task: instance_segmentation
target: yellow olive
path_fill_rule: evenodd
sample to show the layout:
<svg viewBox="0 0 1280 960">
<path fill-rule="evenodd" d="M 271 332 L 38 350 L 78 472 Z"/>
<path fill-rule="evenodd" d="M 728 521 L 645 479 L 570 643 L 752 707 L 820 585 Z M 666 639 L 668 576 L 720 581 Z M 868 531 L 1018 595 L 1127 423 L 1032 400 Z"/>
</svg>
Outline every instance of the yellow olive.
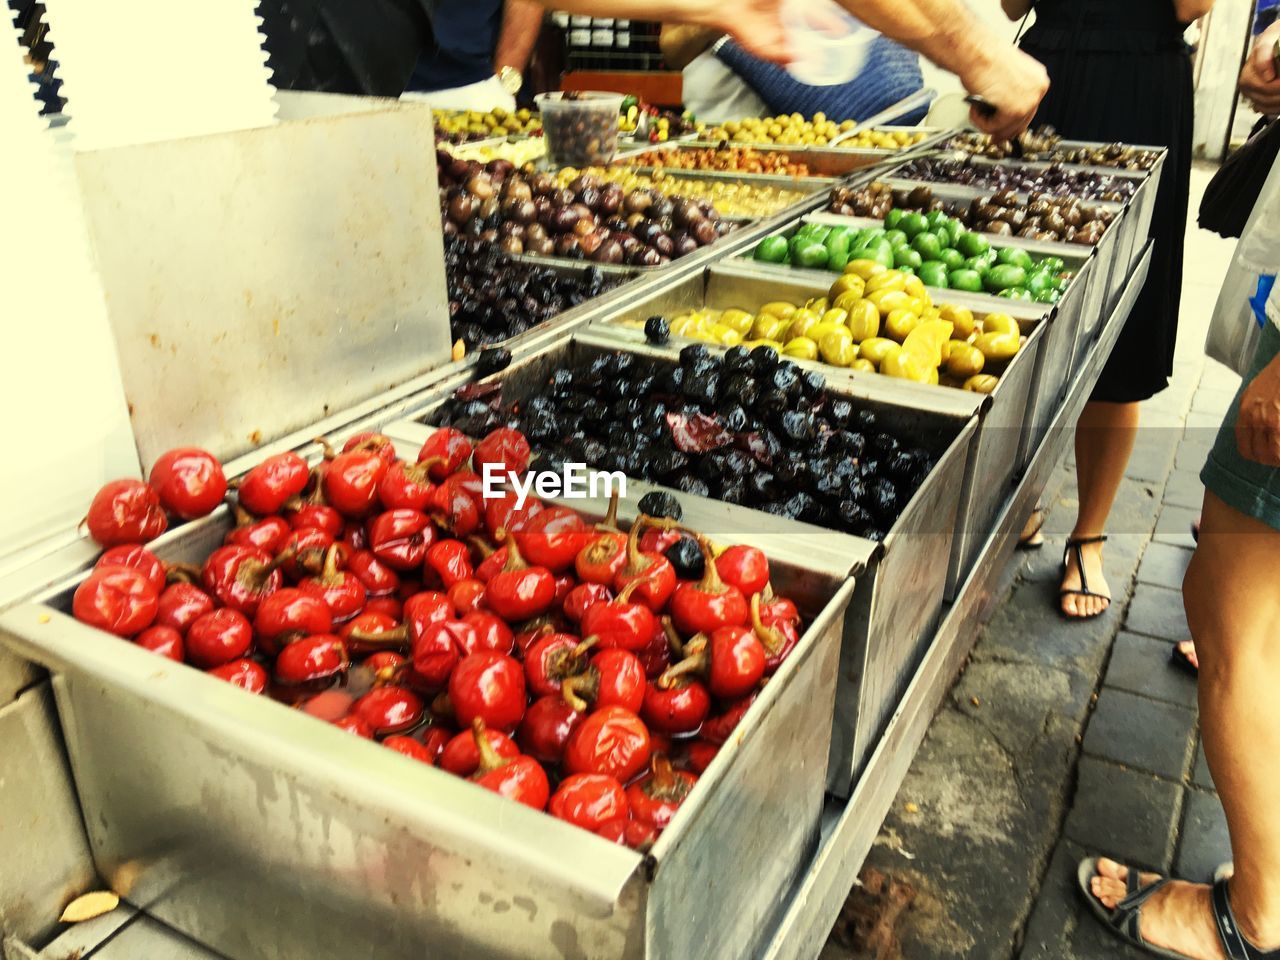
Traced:
<svg viewBox="0 0 1280 960">
<path fill-rule="evenodd" d="M 811 298 L 804 304 L 803 309 L 811 310 L 820 315 L 826 311 L 829 307 L 829 302 L 827 297 L 820 298 Z"/>
<path fill-rule="evenodd" d="M 788 319 L 795 313 L 797 309 L 796 305 L 788 302 L 777 301 L 764 304 L 759 311 L 760 314 L 769 314 L 784 319 Z"/>
<path fill-rule="evenodd" d="M 710 325 L 708 333 L 711 340 L 724 346 L 736 346 L 742 342 L 742 333 L 736 329 L 722 323 Z"/>
<path fill-rule="evenodd" d="M 973 377 L 981 373 L 985 364 L 985 358 L 980 350 L 969 344 L 952 340 L 949 344 L 949 355 L 946 360 L 946 369 L 949 374 L 963 380 Z"/>
<path fill-rule="evenodd" d="M 850 369 L 855 371 L 862 372 L 873 373 L 877 372 L 877 367 L 873 362 L 861 356 L 852 363 Z"/>
<path fill-rule="evenodd" d="M 994 391 L 999 382 L 997 377 L 990 375 L 980 374 L 969 378 L 964 383 L 963 389 L 967 391 L 985 394 L 989 394 Z"/>
<path fill-rule="evenodd" d="M 866 299 L 873 304 L 882 315 L 886 316 L 895 310 L 911 310 L 914 300 L 902 290 L 879 290 L 868 293 Z"/>
<path fill-rule="evenodd" d="M 844 273 L 847 275 L 851 274 L 859 277 L 866 281 L 887 273 L 888 269 L 882 264 L 875 260 L 867 259 L 852 260 L 846 265 Z"/>
<path fill-rule="evenodd" d="M 770 349 L 776 352 L 781 352 L 783 346 L 781 342 L 775 339 L 763 338 L 744 340 L 741 345 L 751 350 L 759 348 L 765 348 Z"/>
<path fill-rule="evenodd" d="M 832 303 L 832 309 L 842 309 L 851 312 L 854 304 L 864 302 L 860 293 L 856 293 L 852 290 L 848 290 L 835 297 Z"/>
<path fill-rule="evenodd" d="M 703 318 L 695 314 L 687 314 L 674 319 L 671 324 L 671 331 L 674 335 L 693 338 L 701 336 L 707 326 Z"/>
<path fill-rule="evenodd" d="M 912 296 L 927 299 L 928 297 L 925 286 L 920 278 L 914 275 L 905 275 L 903 290 Z"/>
<path fill-rule="evenodd" d="M 986 316 L 982 321 L 982 332 L 988 334 L 1020 334 L 1020 328 L 1018 322 L 1008 314 L 994 313 Z"/>
<path fill-rule="evenodd" d="M 920 317 L 909 310 L 903 309 L 896 309 L 889 313 L 885 320 L 885 331 L 890 338 L 899 342 L 903 341 L 921 322 Z"/>
<path fill-rule="evenodd" d="M 818 342 L 819 354 L 826 363 L 841 367 L 849 367 L 856 358 L 855 347 L 846 329 L 843 333 L 836 331 L 831 331 L 822 335 Z"/>
<path fill-rule="evenodd" d="M 719 322 L 723 325 L 736 330 L 742 337 L 751 331 L 755 317 L 747 311 L 735 308 L 731 308 L 722 313 Z"/>
<path fill-rule="evenodd" d="M 833 283 L 829 291 L 829 297 L 837 301 L 842 294 L 851 293 L 860 298 L 865 291 L 866 281 L 860 276 L 854 273 L 845 273 Z"/>
<path fill-rule="evenodd" d="M 972 311 L 965 307 L 946 304 L 941 307 L 939 313 L 939 319 L 951 322 L 953 326 L 953 337 L 958 340 L 965 340 L 975 331 L 975 321 Z"/>
<path fill-rule="evenodd" d="M 798 359 L 811 360 L 817 359 L 819 350 L 817 343 L 808 337 L 800 336 L 787 341 L 782 348 L 782 353 L 786 356 Z"/>
<path fill-rule="evenodd" d="M 807 337 L 810 331 L 821 322 L 819 317 L 811 311 L 807 310 L 796 311 L 790 321 L 787 334 L 789 338 Z"/>
<path fill-rule="evenodd" d="M 980 351 L 987 361 L 998 362 L 1008 361 L 1016 355 L 1020 347 L 1020 336 L 1004 333 L 984 333 L 978 337 L 975 346 Z"/>
<path fill-rule="evenodd" d="M 871 301 L 863 299 L 858 301 L 850 308 L 847 323 L 855 342 L 860 342 L 879 336 L 881 318 L 878 309 Z"/>
<path fill-rule="evenodd" d="M 843 326 L 847 325 L 849 314 L 847 310 L 840 308 L 833 307 L 824 312 L 821 319 L 822 323 L 834 323 Z"/>
<path fill-rule="evenodd" d="M 782 334 L 789 326 L 792 321 L 767 313 L 761 313 L 755 319 L 750 330 L 751 339 L 779 339 Z"/>
<path fill-rule="evenodd" d="M 900 345 L 887 338 L 872 338 L 863 341 L 860 345 L 860 356 L 874 363 L 878 366 L 883 363 L 884 357 L 890 353 L 900 350 Z"/>
<path fill-rule="evenodd" d="M 896 270 L 889 270 L 873 277 L 866 283 L 866 291 L 868 296 L 879 291 L 889 290 L 901 292 L 905 290 L 907 276 Z"/>
</svg>

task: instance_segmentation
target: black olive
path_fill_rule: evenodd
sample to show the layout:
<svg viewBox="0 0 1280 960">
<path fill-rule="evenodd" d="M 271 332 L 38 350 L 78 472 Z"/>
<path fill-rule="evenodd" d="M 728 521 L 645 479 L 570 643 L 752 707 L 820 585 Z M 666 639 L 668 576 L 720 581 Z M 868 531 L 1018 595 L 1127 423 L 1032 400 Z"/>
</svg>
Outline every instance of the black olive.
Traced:
<svg viewBox="0 0 1280 960">
<path fill-rule="evenodd" d="M 736 434 L 747 430 L 750 421 L 746 412 L 741 405 L 734 403 L 721 413 L 721 417 L 726 429 Z"/>
<path fill-rule="evenodd" d="M 754 370 L 760 374 L 767 374 L 779 365 L 781 361 L 774 350 L 765 348 L 751 350 L 751 359 Z"/>
<path fill-rule="evenodd" d="M 692 400 L 712 405 L 715 401 L 719 390 L 720 383 L 718 374 L 711 372 L 696 374 L 688 370 L 682 388 L 685 396 Z"/>
<path fill-rule="evenodd" d="M 838 454 L 851 458 L 860 457 L 864 451 L 866 443 L 864 434 L 841 430 L 832 433 L 829 439 L 829 449 Z"/>
<path fill-rule="evenodd" d="M 849 400 L 842 398 L 830 398 L 826 405 L 826 413 L 832 423 L 839 427 L 844 427 L 849 425 L 853 419 L 855 413 L 853 405 Z"/>
<path fill-rule="evenodd" d="M 773 497 L 777 489 L 776 478 L 771 472 L 757 469 L 746 476 L 746 486 L 749 496 L 754 500 L 767 500 Z"/>
<path fill-rule="evenodd" d="M 710 353 L 706 345 L 699 343 L 697 344 L 691 344 L 681 349 L 679 353 L 680 362 L 683 366 L 692 367 L 696 365 L 710 360 Z"/>
<path fill-rule="evenodd" d="M 670 325 L 666 318 L 659 315 L 653 315 L 646 320 L 644 328 L 646 339 L 651 343 L 659 345 L 666 344 L 670 339 Z"/>
<path fill-rule="evenodd" d="M 820 371 L 806 370 L 801 375 L 801 384 L 804 394 L 809 397 L 815 398 L 822 394 L 826 386 L 825 376 Z"/>
<path fill-rule="evenodd" d="M 725 480 L 719 490 L 719 498 L 723 501 L 731 504 L 742 505 L 746 503 L 747 493 L 746 484 L 739 478 L 735 477 Z"/>
<path fill-rule="evenodd" d="M 856 535 L 862 536 L 864 531 L 874 526 L 874 520 L 870 513 L 860 504 L 853 500 L 843 500 L 838 504 L 837 512 L 842 525 Z"/>
<path fill-rule="evenodd" d="M 658 478 L 666 479 L 684 471 L 688 468 L 688 456 L 681 452 L 674 450 L 663 450 L 651 463 L 651 473 Z"/>
<path fill-rule="evenodd" d="M 705 570 L 705 561 L 698 543 L 691 537 L 684 535 L 665 551 L 665 556 L 671 563 L 677 576 L 684 580 L 701 580 Z"/>
<path fill-rule="evenodd" d="M 800 377 L 797 369 L 794 364 L 782 363 L 764 376 L 765 384 L 789 396 L 793 396 L 799 392 L 800 386 Z"/>
<path fill-rule="evenodd" d="M 723 396 L 736 400 L 745 407 L 754 407 L 759 394 L 759 389 L 757 381 L 745 373 L 734 373 L 727 378 L 724 384 Z"/>
<path fill-rule="evenodd" d="M 880 432 L 873 435 L 871 439 L 871 448 L 873 452 L 879 455 L 884 459 L 888 459 L 899 450 L 900 445 L 896 438 L 890 434 L 885 432 Z"/>
<path fill-rule="evenodd" d="M 872 411 L 868 409 L 860 409 L 855 412 L 851 421 L 848 425 L 866 431 L 876 426 L 878 421 L 876 414 Z"/>
<path fill-rule="evenodd" d="M 775 389 L 767 389 L 756 398 L 752 406 L 761 416 L 772 419 L 774 415 L 789 408 L 790 404 L 787 395 Z"/>
<path fill-rule="evenodd" d="M 809 443 L 814 435 L 814 425 L 812 416 L 803 412 L 792 410 L 783 410 L 775 421 L 781 435 L 784 439 L 799 444 Z"/>
<path fill-rule="evenodd" d="M 651 491 L 640 498 L 638 505 L 640 511 L 649 516 L 670 518 L 678 522 L 683 519 L 683 511 L 677 499 L 671 494 L 664 491 Z"/>
<path fill-rule="evenodd" d="M 572 371 L 564 369 L 559 369 L 554 371 L 549 379 L 548 384 L 553 390 L 562 391 L 572 390 L 574 379 Z"/>
<path fill-rule="evenodd" d="M 869 494 L 869 507 L 877 519 L 886 527 L 892 526 L 897 517 L 900 506 L 900 499 L 898 490 L 890 480 L 882 478 L 872 484 Z"/>
<path fill-rule="evenodd" d="M 699 478 L 690 474 L 681 474 L 675 481 L 676 488 L 686 493 L 705 497 L 710 496 L 710 490 L 707 484 Z"/>
<path fill-rule="evenodd" d="M 609 451 L 604 443 L 592 437 L 588 437 L 579 445 L 583 462 L 590 464 L 597 464 L 605 460 Z"/>
<path fill-rule="evenodd" d="M 725 353 L 723 360 L 726 372 L 743 372 L 751 370 L 750 351 L 744 347 L 739 345 L 731 348 Z"/>
<path fill-rule="evenodd" d="M 886 463 L 886 468 L 889 474 L 894 480 L 903 481 L 909 480 L 915 468 L 914 458 L 907 452 L 899 450 L 888 456 Z"/>
</svg>

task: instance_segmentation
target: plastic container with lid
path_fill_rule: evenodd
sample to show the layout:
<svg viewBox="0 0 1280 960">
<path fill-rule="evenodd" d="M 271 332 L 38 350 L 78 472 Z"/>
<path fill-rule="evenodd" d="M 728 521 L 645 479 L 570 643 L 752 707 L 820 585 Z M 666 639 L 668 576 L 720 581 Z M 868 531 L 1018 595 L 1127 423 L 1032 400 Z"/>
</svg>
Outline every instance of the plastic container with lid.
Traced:
<svg viewBox="0 0 1280 960">
<path fill-rule="evenodd" d="M 616 151 L 621 107 L 623 98 L 620 94 L 601 92 L 540 93 L 535 99 L 541 113 L 548 157 L 552 165 L 578 167 L 609 164 Z"/>
<path fill-rule="evenodd" d="M 826 86 L 847 83 L 860 73 L 870 54 L 870 47 L 877 34 L 831 0 L 785 0 L 781 13 L 794 59 L 787 66 L 788 73 L 804 84 Z"/>
</svg>

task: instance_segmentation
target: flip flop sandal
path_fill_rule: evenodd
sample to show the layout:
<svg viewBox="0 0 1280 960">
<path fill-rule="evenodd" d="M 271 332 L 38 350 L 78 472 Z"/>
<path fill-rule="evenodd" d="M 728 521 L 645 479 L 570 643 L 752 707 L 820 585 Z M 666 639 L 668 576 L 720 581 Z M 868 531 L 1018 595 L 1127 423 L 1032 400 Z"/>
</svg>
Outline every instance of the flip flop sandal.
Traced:
<svg viewBox="0 0 1280 960">
<path fill-rule="evenodd" d="M 1087 858 L 1079 864 L 1077 875 L 1078 886 L 1088 905 L 1097 918 L 1121 939 L 1154 955 L 1169 960 L 1191 960 L 1187 956 L 1149 944 L 1142 937 L 1139 926 L 1139 916 L 1142 906 L 1157 892 L 1171 882 L 1169 878 L 1161 878 L 1146 886 L 1141 886 L 1138 869 L 1129 867 L 1126 882 L 1126 896 L 1109 911 L 1092 892 L 1091 881 L 1097 874 L 1098 858 Z"/>
<path fill-rule="evenodd" d="M 1234 861 L 1226 861 L 1218 866 L 1213 875 L 1213 879 L 1215 883 L 1226 880 L 1230 880 L 1234 873 Z"/>
<path fill-rule="evenodd" d="M 1059 612 L 1066 620 L 1088 620 L 1100 616 L 1108 611 L 1113 598 L 1109 595 L 1095 592 L 1090 589 L 1084 565 L 1083 546 L 1107 541 L 1107 535 L 1087 538 L 1069 539 L 1066 544 L 1062 567 L 1062 575 L 1065 580 L 1068 569 L 1067 559 L 1073 550 L 1080 577 L 1080 587 L 1076 589 L 1059 589 L 1059 601 L 1069 596 L 1092 597 L 1107 601 L 1106 605 L 1098 613 L 1087 615 L 1074 615 L 1066 613 L 1059 603 Z"/>
<path fill-rule="evenodd" d="M 1042 504 L 1037 504 L 1032 512 L 1032 516 L 1038 516 L 1038 521 L 1033 530 L 1024 537 L 1020 538 L 1015 549 L 1022 552 L 1028 552 L 1042 549 L 1046 542 L 1042 535 L 1046 520 L 1046 512 Z"/>
<path fill-rule="evenodd" d="M 1170 655 L 1170 661 L 1172 665 L 1194 677 L 1198 677 L 1199 668 L 1190 658 L 1182 648 L 1180 644 L 1173 644 Z"/>
</svg>

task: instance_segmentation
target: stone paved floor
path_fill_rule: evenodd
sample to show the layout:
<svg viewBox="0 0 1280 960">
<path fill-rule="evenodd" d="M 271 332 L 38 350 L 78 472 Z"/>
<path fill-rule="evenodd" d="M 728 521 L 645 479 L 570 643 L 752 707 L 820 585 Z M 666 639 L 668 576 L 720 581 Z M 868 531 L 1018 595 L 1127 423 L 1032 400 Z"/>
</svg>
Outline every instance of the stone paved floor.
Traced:
<svg viewBox="0 0 1280 960">
<path fill-rule="evenodd" d="M 1069 623 L 1055 613 L 1062 540 L 1074 521 L 1074 479 L 1069 461 L 1057 473 L 1047 528 L 1051 541 L 1040 553 L 1021 555 L 1010 595 L 981 635 L 966 669 L 935 719 L 867 864 L 914 885 L 918 897 L 896 926 L 901 956 L 910 960 L 957 958 L 1045 960 L 1136 956 L 1103 931 L 1075 895 L 1075 863 L 1087 853 L 1103 853 L 1182 876 L 1206 879 L 1228 853 L 1225 823 L 1199 748 L 1195 682 L 1168 665 L 1170 645 L 1187 634 L 1179 587 L 1193 545 L 1188 526 L 1198 515 L 1202 492 L 1198 472 L 1239 379 L 1202 356 L 1204 334 L 1233 245 L 1190 225 L 1176 376 L 1169 390 L 1144 406 L 1144 428 L 1115 508 L 1105 563 L 1115 600 L 1108 614 L 1090 623 Z M 863 960 L 874 955 L 851 946 L 845 925 L 838 922 L 821 960 Z M 1197 169 L 1193 181 L 1192 212 L 1210 172 Z"/>
</svg>

